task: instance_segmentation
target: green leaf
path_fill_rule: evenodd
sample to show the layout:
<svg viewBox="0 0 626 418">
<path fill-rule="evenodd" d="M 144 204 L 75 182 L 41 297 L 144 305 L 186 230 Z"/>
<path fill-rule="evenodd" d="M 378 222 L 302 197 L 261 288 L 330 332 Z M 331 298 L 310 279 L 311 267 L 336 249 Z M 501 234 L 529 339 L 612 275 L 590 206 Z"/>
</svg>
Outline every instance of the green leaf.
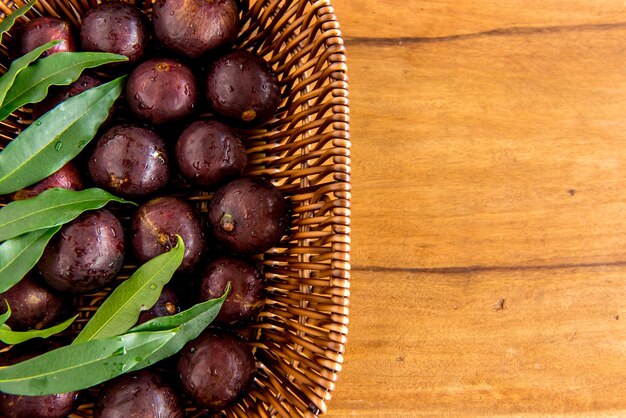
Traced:
<svg viewBox="0 0 626 418">
<path fill-rule="evenodd" d="M 0 341 L 10 345 L 14 345 L 19 344 L 34 338 L 46 338 L 63 331 L 69 327 L 77 317 L 77 315 L 61 323 L 46 329 L 39 330 L 17 331 L 13 331 L 6 325 L 0 325 Z"/>
<path fill-rule="evenodd" d="M 115 62 L 128 61 L 126 56 L 109 53 L 93 52 L 59 52 L 37 61 L 20 72 L 8 91 L 0 109 L 0 120 L 3 120 L 13 112 L 26 104 L 39 102 L 47 96 L 49 87 L 53 85 L 67 85 L 78 79 L 83 70 Z"/>
<path fill-rule="evenodd" d="M 216 316 L 223 302 L 230 291 L 231 288 L 230 281 L 222 297 L 213 299 L 199 303 L 186 310 L 173 315 L 167 316 L 157 317 L 136 326 L 129 330 L 129 332 L 148 332 L 161 331 L 178 327 L 190 321 L 196 317 L 208 311 L 214 312 Z"/>
<path fill-rule="evenodd" d="M 15 22 L 17 18 L 23 15 L 31 9 L 36 2 L 36 0 L 32 0 L 34 1 L 29 2 L 23 6 L 18 9 L 14 11 L 3 19 L 0 23 L 0 41 L 2 41 L 3 35 L 11 29 Z"/>
<path fill-rule="evenodd" d="M 113 201 L 121 203 L 134 204 L 134 203 L 115 196 L 99 188 L 94 188 L 78 191 L 60 188 L 54 188 L 45 191 L 33 198 L 11 202 L 4 207 L 0 209 L 0 242 L 30 232 L 62 225 L 76 218 L 84 211 L 100 209 L 108 203 Z"/>
<path fill-rule="evenodd" d="M 11 310 L 8 302 L 5 298 L 5 303 L 7 307 L 7 312 L 3 313 L 5 314 L 0 315 L 0 326 L 4 326 L 4 325 L 9 318 L 11 314 Z"/>
<path fill-rule="evenodd" d="M 121 336 L 93 340 L 79 344 L 65 346 L 25 361 L 10 366 L 0 367 L 0 392 L 23 395 L 46 395 L 81 390 L 98 384 L 118 376 L 128 371 L 137 364 L 147 355 L 159 349 L 176 334 L 176 329 L 151 333 L 134 333 Z"/>
<path fill-rule="evenodd" d="M 17 136 L 0 154 L 0 194 L 11 193 L 28 186 L 54 173 L 78 154 L 94 137 L 98 128 L 108 116 L 110 108 L 121 93 L 126 75 L 110 82 L 88 90 L 65 101 L 44 115 Z"/>
<path fill-rule="evenodd" d="M 28 233 L 4 242 L 0 246 L 0 293 L 5 292 L 22 279 L 35 265 L 41 256 L 47 244 L 54 234 L 60 230 L 62 226 L 58 226 L 49 229 L 41 230 Z"/>
<path fill-rule="evenodd" d="M 183 260 L 185 248 L 181 237 L 177 235 L 178 239 L 177 245 L 168 252 L 160 255 L 150 260 L 135 271 L 132 276 L 117 287 L 98 309 L 94 315 L 73 342 L 75 344 L 94 339 L 122 334 L 132 327 L 137 321 L 142 309 L 149 309 L 156 303 L 165 284 L 167 284 Z"/>
<path fill-rule="evenodd" d="M 96 339 L 77 344 L 66 346 L 17 364 L 0 368 L 0 391 L 12 394 L 37 396 L 82 390 L 116 377 L 124 373 L 144 368 L 179 351 L 186 343 L 200 335 L 218 313 L 224 301 L 226 293 L 221 298 L 208 301 L 193 307 L 194 313 L 193 317 L 186 316 L 186 321 L 174 328 L 156 331 L 131 332 L 121 336 Z M 159 329 L 159 320 L 170 320 L 164 316 L 150 321 L 152 327 Z M 187 311 L 176 315 L 179 319 Z M 200 305 L 202 309 L 194 309 Z"/>
<path fill-rule="evenodd" d="M 147 367 L 176 353 L 181 350 L 186 343 L 198 337 L 215 318 L 218 314 L 227 296 L 230 289 L 230 283 L 224 294 L 219 298 L 214 299 L 198 304 L 187 310 L 173 316 L 159 317 L 138 326 L 134 330 L 139 333 L 162 332 L 169 326 L 177 323 L 178 332 L 160 348 L 149 355 L 131 369 L 131 371 L 135 371 Z"/>
<path fill-rule="evenodd" d="M 38 47 L 29 52 L 12 62 L 8 70 L 0 79 L 0 103 L 4 103 L 5 96 L 12 85 L 17 75 L 29 65 L 36 60 L 46 51 L 61 42 L 60 40 L 55 40 Z"/>
</svg>

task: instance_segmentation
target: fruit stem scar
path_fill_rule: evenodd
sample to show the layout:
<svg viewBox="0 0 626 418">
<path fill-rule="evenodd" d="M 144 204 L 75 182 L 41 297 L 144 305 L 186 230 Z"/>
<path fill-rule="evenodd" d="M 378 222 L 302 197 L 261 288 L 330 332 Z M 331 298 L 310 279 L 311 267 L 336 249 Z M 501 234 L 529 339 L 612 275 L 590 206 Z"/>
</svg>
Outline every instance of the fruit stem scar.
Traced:
<svg viewBox="0 0 626 418">
<path fill-rule="evenodd" d="M 175 314 L 176 312 L 176 306 L 171 302 L 166 302 L 165 305 L 165 310 L 171 315 Z"/>
<path fill-rule="evenodd" d="M 160 245 L 165 246 L 165 245 L 170 243 L 170 238 L 168 234 L 162 233 L 158 233 L 158 241 Z"/>
<path fill-rule="evenodd" d="M 256 114 L 255 110 L 251 109 L 247 110 L 242 113 L 242 119 L 247 122 L 249 122 L 255 119 L 256 118 Z"/>
<path fill-rule="evenodd" d="M 170 67 L 169 64 L 165 63 L 160 63 L 156 65 L 156 69 L 159 71 L 168 71 Z"/>
<path fill-rule="evenodd" d="M 110 181 L 110 186 L 114 188 L 118 188 L 121 187 L 124 183 L 128 182 L 128 178 L 121 178 L 114 175 L 112 175 Z"/>
<path fill-rule="evenodd" d="M 228 214 L 224 214 L 220 220 L 220 224 L 222 228 L 225 232 L 232 232 L 235 228 L 235 222 L 232 217 L 232 216 Z"/>
</svg>

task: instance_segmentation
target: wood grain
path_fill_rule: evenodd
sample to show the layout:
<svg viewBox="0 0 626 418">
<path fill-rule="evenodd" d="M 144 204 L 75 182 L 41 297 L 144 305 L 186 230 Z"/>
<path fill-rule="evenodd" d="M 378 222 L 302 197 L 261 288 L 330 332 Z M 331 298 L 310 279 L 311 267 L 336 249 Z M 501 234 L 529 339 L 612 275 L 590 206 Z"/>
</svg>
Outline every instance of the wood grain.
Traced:
<svg viewBox="0 0 626 418">
<path fill-rule="evenodd" d="M 354 258 L 357 266 L 426 267 L 552 265 L 626 261 L 626 219 L 613 214 L 626 212 L 626 172 L 620 169 L 626 164 L 624 113 L 626 106 L 626 59 L 626 28 L 610 31 L 610 38 L 592 30 L 512 37 L 489 36 L 472 40 L 396 46 L 353 46 L 349 51 L 353 70 L 351 79 L 354 126 L 355 202 Z M 385 63 L 383 69 L 375 72 L 369 50 Z M 370 228 L 358 228 L 361 221 Z"/>
<path fill-rule="evenodd" d="M 348 43 L 356 41 L 372 42 L 374 40 L 395 38 L 399 41 L 410 38 L 424 38 L 429 39 L 444 38 L 489 32 L 514 35 L 517 29 L 545 30 L 583 26 L 591 26 L 606 27 L 626 25 L 623 2 L 613 0 L 547 0 L 472 0 L 448 1 L 400 0 L 341 0 L 333 3 Z"/>
<path fill-rule="evenodd" d="M 353 274 L 349 339 L 344 370 L 329 405 L 329 417 L 362 416 L 470 415 L 585 416 L 626 416 L 626 283 L 626 41 L 626 4 L 620 1 L 370 1 L 334 2 L 346 38 L 351 91 L 353 154 Z"/>
<path fill-rule="evenodd" d="M 626 333 L 625 318 L 618 317 L 626 308 L 626 290 L 623 284 L 623 268 L 607 267 L 590 269 L 563 269 L 551 276 L 542 271 L 484 272 L 454 274 L 358 272 L 355 277 L 348 350 L 344 369 L 334 398 L 329 405 L 329 416 L 372 416 L 463 415 L 488 416 L 500 414 L 585 414 L 594 413 L 623 415 L 626 386 L 625 349 Z"/>
</svg>

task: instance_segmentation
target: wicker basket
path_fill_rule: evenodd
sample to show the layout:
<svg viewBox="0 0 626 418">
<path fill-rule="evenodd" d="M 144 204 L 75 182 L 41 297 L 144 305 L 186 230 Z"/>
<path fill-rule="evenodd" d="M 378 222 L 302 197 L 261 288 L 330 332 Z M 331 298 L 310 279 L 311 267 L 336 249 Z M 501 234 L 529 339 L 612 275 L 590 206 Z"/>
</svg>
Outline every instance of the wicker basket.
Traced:
<svg viewBox="0 0 626 418">
<path fill-rule="evenodd" d="M 255 51 L 269 60 L 283 86 L 283 99 L 276 118 L 259 129 L 247 131 L 244 141 L 249 157 L 248 173 L 269 177 L 289 199 L 293 214 L 290 232 L 279 245 L 259 258 L 266 271 L 269 294 L 266 307 L 256 322 L 242 330 L 255 348 L 258 368 L 254 384 L 243 399 L 220 414 L 227 417 L 314 416 L 325 412 L 341 367 L 347 334 L 350 267 L 350 154 L 347 70 L 341 33 L 329 0 L 242 0 L 241 4 L 243 25 L 237 46 Z M 46 15 L 59 16 L 79 26 L 81 16 L 99 0 L 40 0 L 25 18 Z M 0 124 L 0 150 L 32 120 L 30 108 L 18 111 Z M 108 293 L 103 291 L 74 299 L 81 314 L 71 332 L 76 334 Z M 204 213 L 211 194 L 194 192 L 188 188 L 179 188 L 176 192 L 195 204 Z M 5 72 L 15 38 L 9 33 L 0 47 L 0 71 Z M 85 401 L 73 416 L 90 417 L 96 388 L 85 393 Z M 2 17 L 23 5 L 23 0 L 0 0 Z M 212 416 L 210 412 L 188 404 L 188 416 Z M 126 279 L 136 266 L 130 259 L 118 279 Z M 133 0 L 150 15 L 152 1 Z"/>
</svg>

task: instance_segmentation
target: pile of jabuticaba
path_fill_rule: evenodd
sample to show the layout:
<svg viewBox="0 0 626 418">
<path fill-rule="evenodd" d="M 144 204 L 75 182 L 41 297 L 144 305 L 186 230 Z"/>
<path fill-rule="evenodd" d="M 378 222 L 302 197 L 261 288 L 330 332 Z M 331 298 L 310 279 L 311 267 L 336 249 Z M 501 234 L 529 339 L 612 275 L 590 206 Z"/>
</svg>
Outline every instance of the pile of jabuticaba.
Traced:
<svg viewBox="0 0 626 418">
<path fill-rule="evenodd" d="M 342 41 L 327 1 L 156 0 L 156 3 L 83 0 L 34 1 L 30 3 L 2 3 L 0 103 L 0 412 L 6 417 L 62 417 L 309 416 L 324 412 L 341 365 L 348 321 L 350 184 L 347 81 Z"/>
</svg>

